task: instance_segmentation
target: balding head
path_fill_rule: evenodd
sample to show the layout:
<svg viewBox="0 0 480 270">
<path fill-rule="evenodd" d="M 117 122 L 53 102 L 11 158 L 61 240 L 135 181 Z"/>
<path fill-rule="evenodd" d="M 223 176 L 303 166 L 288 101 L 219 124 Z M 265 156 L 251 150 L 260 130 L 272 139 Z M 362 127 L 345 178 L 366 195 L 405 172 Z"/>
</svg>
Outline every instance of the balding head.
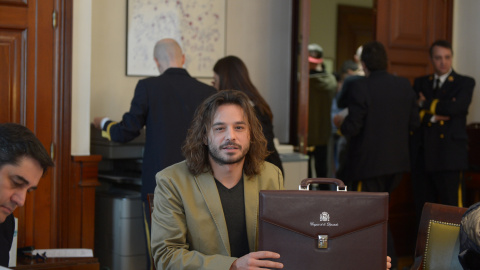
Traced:
<svg viewBox="0 0 480 270">
<path fill-rule="evenodd" d="M 178 43 L 173 39 L 167 38 L 159 41 L 155 44 L 154 51 L 154 57 L 158 68 L 161 75 L 166 69 L 173 67 L 177 67 L 178 68 L 183 66 L 184 62 L 184 56 L 182 51 Z"/>
</svg>

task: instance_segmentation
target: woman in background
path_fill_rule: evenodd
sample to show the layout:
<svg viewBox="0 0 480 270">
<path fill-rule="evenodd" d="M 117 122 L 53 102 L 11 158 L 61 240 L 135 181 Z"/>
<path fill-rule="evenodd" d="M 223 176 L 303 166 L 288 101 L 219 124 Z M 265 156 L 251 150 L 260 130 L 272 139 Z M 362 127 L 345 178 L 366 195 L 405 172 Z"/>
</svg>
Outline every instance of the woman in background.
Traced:
<svg viewBox="0 0 480 270">
<path fill-rule="evenodd" d="M 213 68 L 214 76 L 213 86 L 218 90 L 239 90 L 245 93 L 250 99 L 255 110 L 257 117 L 261 123 L 263 132 L 267 140 L 267 148 L 270 154 L 266 158 L 265 160 L 277 166 L 282 172 L 284 174 L 280 157 L 276 149 L 273 141 L 274 137 L 272 121 L 273 117 L 272 112 L 268 104 L 260 94 L 249 78 L 247 67 L 241 59 L 235 56 L 227 56 L 217 61 Z"/>
</svg>

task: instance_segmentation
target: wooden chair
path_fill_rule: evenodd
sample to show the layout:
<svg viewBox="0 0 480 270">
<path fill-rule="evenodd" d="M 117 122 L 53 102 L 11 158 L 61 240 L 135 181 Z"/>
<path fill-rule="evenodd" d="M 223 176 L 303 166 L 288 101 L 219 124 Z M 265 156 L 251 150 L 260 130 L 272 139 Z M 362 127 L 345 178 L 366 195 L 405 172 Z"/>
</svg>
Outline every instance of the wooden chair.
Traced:
<svg viewBox="0 0 480 270">
<path fill-rule="evenodd" d="M 151 222 L 151 217 L 153 213 L 154 205 L 154 194 L 152 193 L 148 193 L 147 196 L 148 203 L 150 216 L 150 220 Z M 151 254 L 150 253 L 151 263 L 151 268 L 149 269 L 156 269 L 153 259 L 153 255 Z M 149 249 L 150 251 L 150 246 Z"/>
<path fill-rule="evenodd" d="M 430 203 L 426 203 L 424 206 L 419 227 L 415 252 L 415 261 L 411 269 L 425 269 L 430 270 L 435 269 L 462 270 L 458 257 L 459 251 L 459 232 L 461 219 L 467 208 L 456 207 L 452 206 Z"/>
<path fill-rule="evenodd" d="M 153 213 L 154 203 L 154 194 L 152 193 L 148 193 L 147 196 L 149 208 L 150 218 Z"/>
</svg>

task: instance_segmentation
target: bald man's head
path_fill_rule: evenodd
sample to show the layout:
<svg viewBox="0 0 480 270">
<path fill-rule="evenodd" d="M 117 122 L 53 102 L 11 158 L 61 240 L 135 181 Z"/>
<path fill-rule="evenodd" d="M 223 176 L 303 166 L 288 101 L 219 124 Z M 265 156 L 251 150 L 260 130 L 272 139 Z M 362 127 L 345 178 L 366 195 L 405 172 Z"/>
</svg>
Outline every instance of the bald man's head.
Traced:
<svg viewBox="0 0 480 270">
<path fill-rule="evenodd" d="M 178 68 L 183 66 L 184 62 L 184 56 L 182 50 L 179 45 L 174 39 L 167 38 L 159 41 L 155 44 L 154 51 L 154 57 L 158 68 L 161 75 L 166 69 L 173 67 L 177 67 Z"/>
</svg>

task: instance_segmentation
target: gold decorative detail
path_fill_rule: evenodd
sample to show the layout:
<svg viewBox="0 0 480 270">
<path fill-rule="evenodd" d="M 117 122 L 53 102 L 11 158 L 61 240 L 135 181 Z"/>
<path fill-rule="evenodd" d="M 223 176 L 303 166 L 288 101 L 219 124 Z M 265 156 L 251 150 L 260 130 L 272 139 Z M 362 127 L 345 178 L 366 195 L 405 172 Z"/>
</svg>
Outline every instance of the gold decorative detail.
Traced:
<svg viewBox="0 0 480 270">
<path fill-rule="evenodd" d="M 429 245 L 431 227 L 433 223 L 441 224 L 451 226 L 460 227 L 460 224 L 445 222 L 434 220 L 429 220 L 429 223 L 427 231 L 427 235 L 425 244 L 424 257 L 423 262 L 425 262 L 427 260 L 428 250 L 428 243 Z M 426 265 L 424 264 L 423 265 L 423 269 L 426 269 Z"/>
<path fill-rule="evenodd" d="M 454 77 L 453 76 L 449 76 L 448 79 L 449 82 L 453 82 L 454 81 Z"/>
</svg>

